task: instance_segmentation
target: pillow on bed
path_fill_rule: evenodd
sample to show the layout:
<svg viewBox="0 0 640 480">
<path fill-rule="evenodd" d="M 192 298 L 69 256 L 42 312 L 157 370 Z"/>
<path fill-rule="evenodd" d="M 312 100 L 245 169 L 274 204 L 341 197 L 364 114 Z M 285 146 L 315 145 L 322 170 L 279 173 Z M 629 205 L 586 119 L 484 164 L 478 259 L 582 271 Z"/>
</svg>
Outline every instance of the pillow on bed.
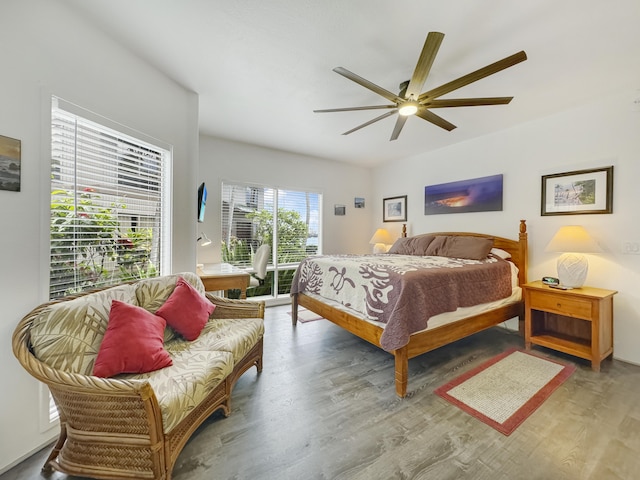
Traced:
<svg viewBox="0 0 640 480">
<path fill-rule="evenodd" d="M 489 238 L 469 236 L 436 236 L 427 249 L 426 255 L 435 256 L 440 256 L 478 260 L 486 259 L 493 245 L 493 238 Z"/>
<path fill-rule="evenodd" d="M 415 255 L 422 256 L 427 255 L 426 252 L 429 246 L 435 237 L 432 235 L 425 234 L 412 237 L 398 238 L 387 253 L 406 255 Z"/>
<path fill-rule="evenodd" d="M 496 248 L 492 248 L 490 252 L 490 253 L 499 257 L 506 260 L 507 259 L 511 258 L 511 254 L 508 252 L 504 250 Z"/>
</svg>

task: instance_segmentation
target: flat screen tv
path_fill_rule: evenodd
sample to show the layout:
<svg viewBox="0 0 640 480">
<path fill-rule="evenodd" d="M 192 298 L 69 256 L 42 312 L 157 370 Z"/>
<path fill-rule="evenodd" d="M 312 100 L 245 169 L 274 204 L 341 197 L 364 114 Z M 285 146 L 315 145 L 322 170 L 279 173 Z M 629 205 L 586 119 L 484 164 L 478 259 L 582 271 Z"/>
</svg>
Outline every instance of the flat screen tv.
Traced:
<svg viewBox="0 0 640 480">
<path fill-rule="evenodd" d="M 204 222 L 205 209 L 206 205 L 207 195 L 207 189 L 204 182 L 198 187 L 197 211 L 197 221 L 200 223 Z"/>
</svg>

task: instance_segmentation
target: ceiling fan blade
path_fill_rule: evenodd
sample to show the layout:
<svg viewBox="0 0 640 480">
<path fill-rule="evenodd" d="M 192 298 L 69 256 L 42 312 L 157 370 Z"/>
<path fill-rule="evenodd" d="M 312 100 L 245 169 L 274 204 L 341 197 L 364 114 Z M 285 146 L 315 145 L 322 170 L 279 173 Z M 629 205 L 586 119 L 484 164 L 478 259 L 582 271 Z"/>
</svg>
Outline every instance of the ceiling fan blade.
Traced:
<svg viewBox="0 0 640 480">
<path fill-rule="evenodd" d="M 380 105 L 376 106 L 372 106 L 352 107 L 340 108 L 330 109 L 314 110 L 315 113 L 338 112 L 349 111 L 367 110 L 380 109 L 386 109 L 397 108 L 397 105 Z"/>
<path fill-rule="evenodd" d="M 405 94 L 406 100 L 413 96 L 414 100 L 418 98 L 423 87 L 444 37 L 444 34 L 439 32 L 429 32 L 412 76 Z"/>
<path fill-rule="evenodd" d="M 355 82 L 392 102 L 397 103 L 403 100 L 395 94 L 377 85 L 342 67 L 335 67 L 333 71 Z"/>
<path fill-rule="evenodd" d="M 434 100 L 428 101 L 424 104 L 425 107 L 430 108 L 462 107 L 469 106 L 503 105 L 509 103 L 514 97 L 486 97 L 484 98 L 473 98 L 451 99 Z"/>
<path fill-rule="evenodd" d="M 396 140 L 398 137 L 408 118 L 408 116 L 400 115 L 399 115 L 396 122 L 394 129 L 390 138 L 390 141 Z"/>
<path fill-rule="evenodd" d="M 455 129 L 457 127 L 439 116 L 433 113 L 426 108 L 421 108 L 415 115 L 427 121 L 448 131 Z"/>
<path fill-rule="evenodd" d="M 475 71 L 441 86 L 423 93 L 419 97 L 419 102 L 422 103 L 429 98 L 434 99 L 438 97 L 498 72 L 523 61 L 527 59 L 526 53 L 523 50 L 517 53 Z"/>
<path fill-rule="evenodd" d="M 396 110 L 393 110 L 362 124 L 348 131 L 343 133 L 342 135 L 348 135 L 362 128 L 372 124 L 376 122 L 392 115 L 396 113 Z"/>
</svg>

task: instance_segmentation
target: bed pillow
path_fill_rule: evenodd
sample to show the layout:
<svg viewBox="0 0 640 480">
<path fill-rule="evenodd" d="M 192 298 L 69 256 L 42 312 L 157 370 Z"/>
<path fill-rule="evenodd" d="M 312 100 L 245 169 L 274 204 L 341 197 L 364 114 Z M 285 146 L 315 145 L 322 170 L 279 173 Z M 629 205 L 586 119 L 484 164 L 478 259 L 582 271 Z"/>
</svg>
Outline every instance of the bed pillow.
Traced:
<svg viewBox="0 0 640 480">
<path fill-rule="evenodd" d="M 172 360 L 163 346 L 163 335 L 166 324 L 164 319 L 151 313 L 140 307 L 115 300 L 112 300 L 108 324 L 93 367 L 93 375 L 101 377 L 110 377 L 122 373 L 145 373 L 157 370 L 172 365 Z"/>
<path fill-rule="evenodd" d="M 165 319 L 168 325 L 187 340 L 190 341 L 197 339 L 204 328 L 211 314 L 216 306 L 212 303 L 185 280 L 179 276 L 174 290 L 162 306 L 156 312 L 157 315 Z"/>
<path fill-rule="evenodd" d="M 490 253 L 499 257 L 506 260 L 507 259 L 511 258 L 511 254 L 508 252 L 504 250 L 496 248 L 492 248 L 490 252 Z"/>
<path fill-rule="evenodd" d="M 485 259 L 488 255 L 493 245 L 493 238 L 489 238 L 469 236 L 451 236 L 443 235 L 441 236 L 436 236 L 429 246 L 426 255 L 459 258 L 477 260 Z"/>
<path fill-rule="evenodd" d="M 426 252 L 429 246 L 435 237 L 432 235 L 427 234 L 411 237 L 399 237 L 389 250 L 388 253 L 407 255 L 415 255 L 422 256 L 427 255 Z"/>
</svg>

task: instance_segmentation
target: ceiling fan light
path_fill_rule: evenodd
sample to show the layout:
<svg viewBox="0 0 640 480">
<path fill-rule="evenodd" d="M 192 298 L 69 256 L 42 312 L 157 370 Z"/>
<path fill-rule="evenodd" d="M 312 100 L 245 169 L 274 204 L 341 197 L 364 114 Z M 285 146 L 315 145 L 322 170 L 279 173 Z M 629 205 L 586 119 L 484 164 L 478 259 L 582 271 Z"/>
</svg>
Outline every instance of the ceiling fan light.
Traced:
<svg viewBox="0 0 640 480">
<path fill-rule="evenodd" d="M 417 102 L 409 101 L 401 105 L 398 111 L 399 114 L 405 116 L 410 116 L 415 114 L 418 110 L 418 104 Z"/>
</svg>

